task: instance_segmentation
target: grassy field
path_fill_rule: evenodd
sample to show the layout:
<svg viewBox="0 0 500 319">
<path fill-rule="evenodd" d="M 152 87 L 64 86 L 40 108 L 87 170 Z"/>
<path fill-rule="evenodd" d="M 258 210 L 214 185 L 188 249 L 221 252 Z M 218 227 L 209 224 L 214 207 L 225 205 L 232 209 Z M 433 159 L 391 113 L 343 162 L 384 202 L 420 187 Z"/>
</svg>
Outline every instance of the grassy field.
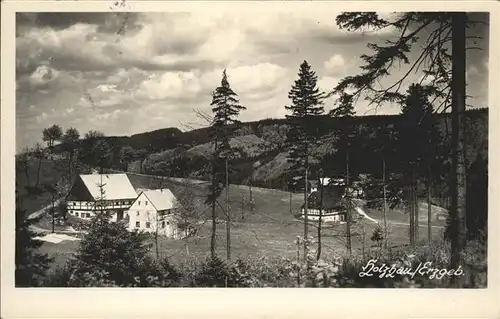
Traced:
<svg viewBox="0 0 500 319">
<path fill-rule="evenodd" d="M 29 214 L 43 208 L 51 203 L 51 194 L 42 187 L 45 185 L 55 185 L 63 176 L 65 169 L 65 164 L 59 161 L 43 160 L 40 166 L 39 183 L 39 187 L 35 189 L 34 186 L 36 184 L 38 165 L 35 161 L 29 161 L 28 170 L 29 181 L 21 167 L 16 167 L 16 188 L 21 206 Z"/>
<path fill-rule="evenodd" d="M 303 194 L 292 194 L 290 206 L 290 194 L 279 190 L 252 188 L 252 193 L 255 204 L 253 212 L 249 204 L 249 191 L 248 186 L 231 185 L 229 197 L 232 217 L 231 232 L 231 249 L 233 258 L 242 257 L 253 255 L 296 256 L 296 238 L 303 235 L 303 223 L 295 218 L 303 201 Z M 200 215 L 200 224 L 197 236 L 184 240 L 174 240 L 160 237 L 158 248 L 161 257 L 169 257 L 174 264 L 193 258 L 205 258 L 210 252 L 211 211 L 204 202 L 206 197 L 207 187 L 206 183 L 186 185 L 178 180 L 162 180 L 161 185 L 172 190 L 177 197 L 185 196 L 186 192 L 192 197 L 196 208 Z M 322 250 L 325 255 L 345 252 L 345 225 L 327 226 L 322 229 L 323 246 Z M 388 216 L 391 229 L 391 245 L 403 245 L 408 243 L 408 226 L 404 224 L 408 216 L 396 211 L 389 211 Z M 69 256 L 76 250 L 78 243 L 66 241 L 59 244 L 44 244 L 41 249 L 57 259 L 55 265 L 62 265 Z M 354 250 L 361 250 L 362 244 L 361 233 L 364 226 L 367 247 L 375 244 L 369 239 L 377 224 L 369 220 L 365 220 L 353 227 L 353 233 L 352 245 Z M 160 180 L 156 178 L 129 174 L 129 178 L 135 188 L 156 188 L 160 186 Z M 222 256 L 226 256 L 226 227 L 225 222 L 217 223 L 217 251 Z M 365 210 L 369 216 L 378 220 L 382 220 L 382 211 L 372 210 Z M 308 232 L 316 241 L 317 235 L 317 227 L 312 222 Z M 427 228 L 423 225 L 420 229 L 420 239 L 424 240 L 427 235 Z M 433 229 L 433 236 L 438 236 L 443 230 L 437 227 Z M 221 207 L 217 207 L 218 218 L 223 219 L 224 215 Z M 224 195 L 219 199 L 221 205 L 225 206 Z M 150 253 L 155 254 L 156 250 L 154 246 Z M 155 244 L 151 238 L 151 244 Z"/>
</svg>

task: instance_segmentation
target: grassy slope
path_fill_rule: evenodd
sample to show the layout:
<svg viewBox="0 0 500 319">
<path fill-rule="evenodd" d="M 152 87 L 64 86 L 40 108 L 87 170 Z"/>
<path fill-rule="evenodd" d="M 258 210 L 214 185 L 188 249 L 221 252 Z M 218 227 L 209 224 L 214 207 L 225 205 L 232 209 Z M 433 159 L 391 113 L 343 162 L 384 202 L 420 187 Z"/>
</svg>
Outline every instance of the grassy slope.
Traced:
<svg viewBox="0 0 500 319">
<path fill-rule="evenodd" d="M 37 171 L 37 165 L 36 161 L 30 161 L 29 166 L 29 184 L 24 172 L 21 168 L 16 168 L 16 188 L 23 209 L 25 209 L 27 214 L 30 214 L 46 206 L 51 203 L 51 194 L 39 187 L 40 191 L 35 193 L 29 191 L 29 187 L 34 185 L 36 181 Z M 63 176 L 64 168 L 64 164 L 58 161 L 44 160 L 41 165 L 40 172 L 40 178 L 39 185 L 49 184 L 50 185 L 55 185 L 59 179 Z"/>
<path fill-rule="evenodd" d="M 232 185 L 230 189 L 230 202 L 233 222 L 231 229 L 232 253 L 233 257 L 261 254 L 285 256 L 292 257 L 296 256 L 296 246 L 294 242 L 297 236 L 303 236 L 303 224 L 294 218 L 304 198 L 301 194 L 292 194 L 292 212 L 290 212 L 289 193 L 277 190 L 257 188 L 252 189 L 256 209 L 251 213 L 248 203 L 249 191 L 247 186 Z M 161 238 L 159 244 L 161 256 L 170 257 L 172 261 L 177 262 L 192 258 L 203 258 L 209 254 L 210 248 L 211 212 L 204 203 L 207 189 L 205 185 L 189 185 L 195 194 L 199 213 L 206 211 L 201 220 L 206 222 L 200 227 L 199 237 L 187 239 L 189 256 L 186 251 L 186 241 Z M 345 226 L 326 227 L 323 231 L 323 254 L 330 254 L 334 251 L 342 253 L 345 249 L 343 237 Z M 64 242 L 60 245 L 44 244 L 42 250 L 47 252 L 56 257 L 57 264 L 61 265 L 76 248 L 78 244 L 73 242 Z M 128 174 L 134 187 L 158 187 L 160 181 L 155 178 Z M 407 244 L 407 226 L 392 225 L 392 243 L 396 245 Z M 217 251 L 223 257 L 226 253 L 226 230 L 225 223 L 218 223 L 217 228 Z M 186 185 L 176 181 L 164 181 L 162 185 L 171 189 L 177 196 L 182 195 Z M 407 216 L 395 211 L 388 212 L 389 219 L 398 222 L 404 222 Z M 372 245 L 370 238 L 375 226 L 373 222 L 365 222 L 367 245 Z M 354 235 L 353 242 L 353 249 L 361 249 L 362 244 L 359 238 Z M 381 212 L 373 210 L 368 213 L 376 219 L 381 219 Z M 310 226 L 310 235 L 316 238 L 317 231 L 316 227 Z M 421 227 L 421 239 L 424 239 L 427 233 L 426 227 Z M 218 206 L 217 211 L 219 218 L 223 218 L 222 210 Z M 433 234 L 437 234 L 442 230 L 433 228 Z M 224 206 L 224 196 L 220 200 Z M 151 254 L 155 252 L 153 247 Z"/>
</svg>

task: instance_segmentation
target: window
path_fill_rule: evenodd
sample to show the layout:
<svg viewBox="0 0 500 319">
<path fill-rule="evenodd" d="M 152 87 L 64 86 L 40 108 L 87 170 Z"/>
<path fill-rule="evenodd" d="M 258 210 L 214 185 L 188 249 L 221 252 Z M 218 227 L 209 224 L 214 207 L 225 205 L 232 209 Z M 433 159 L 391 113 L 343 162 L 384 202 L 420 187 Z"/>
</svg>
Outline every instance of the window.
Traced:
<svg viewBox="0 0 500 319">
<path fill-rule="evenodd" d="M 136 228 L 139 228 L 140 227 L 140 223 L 138 220 L 135 225 Z"/>
<path fill-rule="evenodd" d="M 69 210 L 69 214 L 73 214 L 73 211 L 71 210 Z"/>
<path fill-rule="evenodd" d="M 145 201 L 145 205 L 147 206 L 148 205 L 148 201 Z"/>
<path fill-rule="evenodd" d="M 136 213 L 136 216 L 139 216 L 140 214 L 140 212 L 138 210 Z"/>
<path fill-rule="evenodd" d="M 87 218 L 90 218 L 92 216 L 90 215 L 92 214 L 88 213 L 86 214 Z"/>
<path fill-rule="evenodd" d="M 146 222 L 146 228 L 150 228 L 150 222 Z"/>
<path fill-rule="evenodd" d="M 78 212 L 75 212 L 75 216 L 78 217 L 79 216 Z"/>
<path fill-rule="evenodd" d="M 161 223 L 163 229 L 164 227 L 165 229 L 165 221 L 162 221 L 162 225 Z"/>
<path fill-rule="evenodd" d="M 138 201 L 138 205 L 142 204 L 141 203 L 141 201 Z"/>
</svg>

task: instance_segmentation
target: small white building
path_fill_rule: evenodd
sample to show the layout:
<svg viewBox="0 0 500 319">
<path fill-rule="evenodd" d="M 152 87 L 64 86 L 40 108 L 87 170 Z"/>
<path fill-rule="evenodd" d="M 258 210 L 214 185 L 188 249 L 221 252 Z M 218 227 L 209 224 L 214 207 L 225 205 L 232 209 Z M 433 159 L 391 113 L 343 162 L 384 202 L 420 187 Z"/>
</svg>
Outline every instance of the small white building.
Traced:
<svg viewBox="0 0 500 319">
<path fill-rule="evenodd" d="M 69 215 L 88 220 L 93 217 L 96 211 L 104 210 L 113 213 L 113 220 L 120 220 L 124 218 L 125 213 L 129 208 L 137 197 L 136 192 L 126 174 L 90 174 L 86 175 L 79 175 L 76 179 L 70 191 L 66 197 L 67 210 Z"/>
<path fill-rule="evenodd" d="M 142 190 L 137 198 L 130 207 L 128 211 L 129 223 L 128 227 L 131 232 L 135 229 L 153 233 L 157 232 L 161 235 L 173 238 L 178 238 L 180 234 L 178 227 L 177 213 L 180 207 L 177 200 L 172 192 L 168 189 L 156 189 L 152 190 Z"/>
<path fill-rule="evenodd" d="M 346 219 L 346 212 L 344 204 L 343 194 L 345 191 L 345 187 L 334 187 L 330 186 L 323 188 L 323 192 L 317 191 L 312 192 L 308 197 L 308 220 L 313 221 L 318 221 L 321 216 L 323 222 L 328 223 L 344 223 Z M 305 218 L 305 206 L 304 203 L 301 207 L 301 218 Z"/>
</svg>

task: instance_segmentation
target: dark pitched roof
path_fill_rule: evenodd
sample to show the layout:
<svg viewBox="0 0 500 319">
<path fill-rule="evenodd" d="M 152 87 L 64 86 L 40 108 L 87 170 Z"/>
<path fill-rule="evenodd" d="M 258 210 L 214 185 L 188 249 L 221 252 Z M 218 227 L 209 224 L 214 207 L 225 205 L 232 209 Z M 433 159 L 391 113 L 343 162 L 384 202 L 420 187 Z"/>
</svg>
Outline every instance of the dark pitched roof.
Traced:
<svg viewBox="0 0 500 319">
<path fill-rule="evenodd" d="M 346 190 L 342 187 L 324 187 L 323 190 L 323 206 L 322 204 L 323 209 L 337 209 L 344 206 L 342 196 Z M 308 198 L 308 208 L 313 209 L 319 209 L 321 206 L 321 191 L 319 190 L 311 193 Z M 304 207 L 304 203 L 301 207 L 302 208 Z"/>
</svg>

